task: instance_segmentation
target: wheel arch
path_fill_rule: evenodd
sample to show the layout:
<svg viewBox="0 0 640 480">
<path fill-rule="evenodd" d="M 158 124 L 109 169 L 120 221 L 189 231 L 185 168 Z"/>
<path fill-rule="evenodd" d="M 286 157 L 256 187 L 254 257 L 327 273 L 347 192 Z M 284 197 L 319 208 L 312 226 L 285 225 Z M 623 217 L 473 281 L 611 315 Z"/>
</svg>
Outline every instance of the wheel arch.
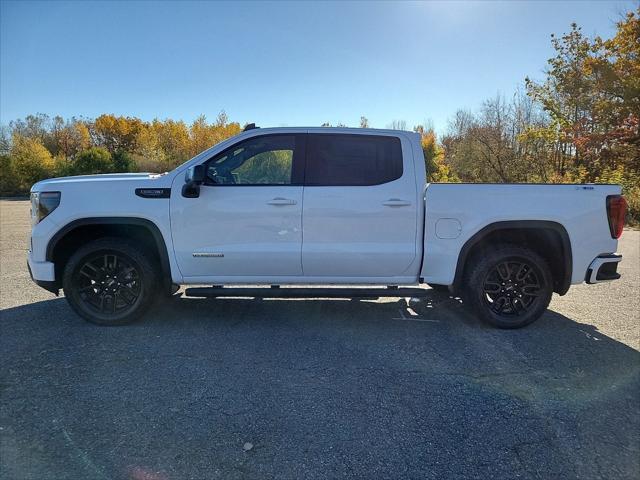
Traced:
<svg viewBox="0 0 640 480">
<path fill-rule="evenodd" d="M 88 217 L 75 220 L 67 224 L 54 234 L 47 245 L 46 252 L 46 260 L 55 263 L 56 282 L 59 287 L 62 274 L 63 266 L 71 255 L 70 248 L 78 242 L 88 241 L 106 236 L 118 236 L 129 239 L 129 234 L 143 242 L 147 249 L 151 249 L 158 262 L 161 276 L 161 286 L 168 291 L 171 291 L 172 279 L 168 251 L 164 237 L 156 224 L 148 219 L 136 217 Z"/>
<path fill-rule="evenodd" d="M 453 286 L 454 291 L 459 291 L 463 280 L 465 270 L 474 256 L 489 248 L 493 241 L 527 246 L 535 250 L 548 261 L 554 280 L 554 291 L 561 295 L 565 295 L 571 284 L 573 262 L 570 238 L 564 226 L 557 222 L 536 220 L 516 220 L 495 222 L 485 226 L 465 242 L 458 257 Z"/>
</svg>

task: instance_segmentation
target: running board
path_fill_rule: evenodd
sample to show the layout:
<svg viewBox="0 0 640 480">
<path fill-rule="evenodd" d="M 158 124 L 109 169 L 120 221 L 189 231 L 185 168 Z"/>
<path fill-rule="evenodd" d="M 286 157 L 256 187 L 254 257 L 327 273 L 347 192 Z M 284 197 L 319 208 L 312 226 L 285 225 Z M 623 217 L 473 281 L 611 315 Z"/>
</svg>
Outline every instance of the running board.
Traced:
<svg viewBox="0 0 640 480">
<path fill-rule="evenodd" d="M 392 297 L 421 297 L 429 294 L 430 290 L 419 288 L 399 288 L 395 287 L 381 288 L 299 288 L 293 287 L 281 288 L 275 285 L 270 288 L 236 287 L 228 287 L 215 286 L 211 287 L 195 287 L 186 289 L 185 296 L 192 297 L 206 297 L 210 298 L 221 297 L 246 297 L 269 298 L 369 298 Z"/>
</svg>

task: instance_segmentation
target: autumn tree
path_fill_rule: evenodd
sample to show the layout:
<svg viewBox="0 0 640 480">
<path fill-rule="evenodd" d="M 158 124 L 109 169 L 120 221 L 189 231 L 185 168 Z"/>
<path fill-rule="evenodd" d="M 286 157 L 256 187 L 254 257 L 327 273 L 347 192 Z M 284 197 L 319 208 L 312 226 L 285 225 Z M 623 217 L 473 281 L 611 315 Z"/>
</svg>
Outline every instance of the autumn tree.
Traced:
<svg viewBox="0 0 640 480">
<path fill-rule="evenodd" d="M 23 119 L 19 119 L 10 123 L 10 127 L 12 134 L 21 138 L 33 139 L 44 145 L 46 144 L 49 136 L 50 120 L 46 114 L 37 113 L 39 114 L 29 115 Z"/>
<path fill-rule="evenodd" d="M 226 115 L 223 110 L 218 116 L 214 124 L 208 124 L 204 115 L 199 116 L 190 127 L 190 143 L 191 147 L 190 156 L 193 156 L 207 149 L 223 140 L 239 133 L 241 130 L 239 123 L 229 123 Z"/>
<path fill-rule="evenodd" d="M 158 129 L 145 125 L 138 130 L 135 140 L 135 148 L 132 153 L 133 160 L 138 170 L 146 172 L 161 172 L 167 170 L 167 157 L 166 153 L 162 147 Z"/>
<path fill-rule="evenodd" d="M 638 174 L 640 153 L 640 41 L 639 11 L 627 14 L 618 24 L 617 34 L 611 39 L 605 40 L 598 37 L 590 41 L 576 24 L 572 24 L 570 32 L 559 38 L 552 36 L 552 44 L 557 54 L 550 59 L 545 82 L 535 82 L 527 77 L 526 85 L 529 95 L 541 104 L 550 117 L 550 130 L 541 133 L 546 135 L 555 134 L 556 149 L 555 158 L 562 157 L 559 163 L 561 176 L 568 171 L 575 176 L 581 171 L 585 173 L 583 180 L 594 181 L 603 174 L 622 166 Z"/>
<path fill-rule="evenodd" d="M 139 119 L 131 117 L 116 116 L 111 114 L 103 114 L 87 125 L 91 136 L 93 145 L 105 148 L 111 153 L 121 150 L 128 151 L 134 151 L 136 146 L 136 141 L 140 132 L 144 127 L 143 122 Z"/>
<path fill-rule="evenodd" d="M 546 167 L 546 144 L 541 144 L 537 137 L 529 135 L 531 129 L 544 128 L 546 124 L 545 115 L 524 92 L 517 91 L 508 101 L 502 94 L 485 101 L 478 112 L 460 110 L 450 123 L 449 130 L 443 139 L 443 144 L 448 162 L 462 180 L 472 182 L 507 182 L 544 181 L 548 173 Z"/>
<path fill-rule="evenodd" d="M 187 160 L 192 156 L 191 153 L 190 136 L 188 127 L 184 122 L 171 120 L 169 119 L 162 121 L 155 119 L 149 127 L 153 130 L 158 141 L 158 146 L 164 151 L 166 163 L 168 168 L 174 168 Z"/>
<path fill-rule="evenodd" d="M 11 160 L 11 165 L 9 166 L 15 174 L 18 180 L 18 185 L 21 190 L 27 192 L 32 185 L 38 181 L 49 177 L 53 174 L 54 168 L 54 164 L 52 155 L 44 146 L 39 138 L 34 138 L 26 137 L 18 133 L 14 133 L 12 140 L 12 146 L 10 154 Z"/>
<path fill-rule="evenodd" d="M 47 147 L 53 155 L 61 155 L 65 157 L 71 157 L 84 150 L 90 147 L 91 140 L 89 130 L 84 122 L 73 119 L 66 121 L 61 116 L 56 116 L 53 120 L 50 132 L 47 137 L 49 139 Z"/>
<path fill-rule="evenodd" d="M 451 171 L 450 166 L 446 163 L 442 146 L 438 144 L 435 133 L 432 128 L 419 125 L 414 127 L 414 131 L 420 134 L 423 153 L 428 182 L 439 182 L 443 183 L 454 182 L 460 182 L 456 174 Z"/>
</svg>

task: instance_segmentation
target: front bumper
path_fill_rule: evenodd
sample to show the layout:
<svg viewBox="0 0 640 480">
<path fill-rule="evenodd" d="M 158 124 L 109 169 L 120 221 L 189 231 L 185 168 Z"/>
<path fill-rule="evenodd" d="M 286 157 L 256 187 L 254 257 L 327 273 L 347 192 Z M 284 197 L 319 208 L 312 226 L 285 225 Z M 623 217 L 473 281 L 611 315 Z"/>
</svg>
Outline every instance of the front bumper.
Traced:
<svg viewBox="0 0 640 480">
<path fill-rule="evenodd" d="M 585 281 L 589 284 L 592 284 L 619 279 L 621 276 L 617 271 L 618 264 L 622 259 L 622 255 L 613 253 L 611 254 L 607 254 L 601 255 L 594 259 L 592 263 L 590 264 L 585 277 Z"/>
<path fill-rule="evenodd" d="M 27 265 L 31 278 L 36 284 L 57 295 L 59 290 L 55 276 L 55 267 L 53 263 L 48 261 L 40 262 L 34 260 L 32 252 L 29 250 L 27 258 Z"/>
</svg>

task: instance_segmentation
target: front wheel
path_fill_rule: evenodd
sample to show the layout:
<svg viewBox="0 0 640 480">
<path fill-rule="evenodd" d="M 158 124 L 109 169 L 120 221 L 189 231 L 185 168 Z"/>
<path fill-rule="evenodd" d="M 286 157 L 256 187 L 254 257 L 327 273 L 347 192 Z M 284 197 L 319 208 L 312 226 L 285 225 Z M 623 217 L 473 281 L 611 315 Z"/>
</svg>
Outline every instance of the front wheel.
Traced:
<svg viewBox="0 0 640 480">
<path fill-rule="evenodd" d="M 92 242 L 84 246 L 71 256 L 66 266 L 63 277 L 63 287 L 66 298 L 74 311 L 89 322 L 101 325 L 122 325 L 132 322 L 145 312 L 154 296 L 155 272 L 147 257 L 128 241 L 120 238 L 104 238 Z"/>
<path fill-rule="evenodd" d="M 540 317 L 549 305 L 553 289 L 551 273 L 546 261 L 534 251 L 524 247 L 504 245 L 478 258 L 476 263 L 470 267 L 465 280 L 465 299 L 472 311 L 485 321 L 497 327 L 511 329 L 526 326 Z"/>
</svg>

